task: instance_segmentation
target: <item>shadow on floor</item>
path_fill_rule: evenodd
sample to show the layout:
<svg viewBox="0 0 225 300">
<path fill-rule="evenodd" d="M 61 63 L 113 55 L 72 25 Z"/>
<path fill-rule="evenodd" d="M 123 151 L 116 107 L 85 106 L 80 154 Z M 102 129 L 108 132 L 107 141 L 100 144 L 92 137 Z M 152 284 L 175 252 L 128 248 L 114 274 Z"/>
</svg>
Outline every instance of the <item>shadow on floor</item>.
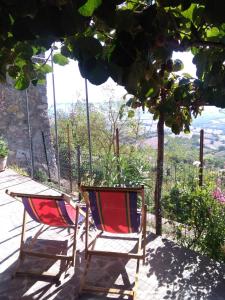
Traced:
<svg viewBox="0 0 225 300">
<path fill-rule="evenodd" d="M 86 283 L 94 286 L 98 286 L 108 288 L 112 288 L 125 289 L 132 290 L 134 283 L 134 279 L 136 264 L 135 260 L 132 260 L 124 258 L 109 257 L 97 256 L 99 257 L 94 256 L 92 259 Z M 73 278 L 71 279 L 74 283 L 76 285 L 74 299 L 85 300 L 100 300 L 107 299 L 111 300 L 116 299 L 130 299 L 129 297 L 116 295 L 96 294 L 84 292 L 79 296 L 78 295 L 80 284 L 81 277 L 82 277 L 85 265 L 84 252 L 79 255 L 80 262 L 77 265 L 75 273 Z M 63 296 L 64 289 L 62 289 L 55 299 L 64 299 Z M 147 239 L 147 243 L 149 243 L 156 238 L 150 234 Z M 136 243 L 130 252 L 137 252 L 137 245 Z"/>
<path fill-rule="evenodd" d="M 188 299 L 186 300 L 203 299 L 211 300 L 220 299 L 220 300 L 225 299 L 225 282 L 224 278 L 225 272 L 225 265 L 212 260 L 186 248 L 180 247 L 176 244 L 166 239 L 162 239 L 162 241 L 158 247 L 152 248 L 150 247 L 147 252 L 147 263 L 149 267 L 147 274 L 148 278 L 150 278 L 154 275 L 157 279 L 157 288 L 164 287 L 166 290 L 166 295 L 162 299 Z"/>
<path fill-rule="evenodd" d="M 171 241 L 157 237 L 153 234 L 149 234 L 147 238 L 147 247 L 146 264 L 141 267 L 139 279 L 138 298 L 140 300 L 156 299 L 173 300 L 225 300 L 225 265 L 216 262 L 195 252 L 185 248 L 180 247 Z M 43 282 L 33 278 L 17 278 L 11 281 L 11 276 L 14 272 L 16 263 L 12 265 L 0 275 L 0 300 L 12 299 L 14 300 L 25 299 L 46 300 L 50 299 L 59 300 L 73 300 L 78 299 L 78 294 L 81 276 L 82 276 L 85 264 L 84 253 L 78 252 L 76 258 L 75 273 L 74 268 L 70 268 L 66 276 L 62 275 L 62 284 L 59 286 L 49 282 Z M 95 285 L 109 287 L 119 287 L 124 288 L 123 284 L 130 288 L 132 287 L 132 274 L 134 271 L 134 261 L 130 266 L 131 260 L 123 259 L 119 258 L 115 259 L 99 257 L 93 260 L 90 270 L 88 281 Z M 116 297 L 85 293 L 79 297 L 80 300 L 126 299 L 125 298 L 116 296 Z M 43 260 L 38 257 L 36 263 L 32 263 L 32 267 L 35 266 L 42 270 L 46 270 L 54 264 L 53 260 Z M 57 249 L 57 252 L 65 250 L 65 244 L 49 240 L 47 248 L 51 252 Z M 30 268 L 31 264 L 27 261 L 25 266 Z"/>
<path fill-rule="evenodd" d="M 36 272 L 40 274 L 50 269 L 51 273 L 55 275 L 59 272 L 62 274 L 60 278 L 62 284 L 57 286 L 51 279 L 47 280 L 47 279 L 37 275 L 33 276 L 19 277 L 12 278 L 18 265 L 18 260 L 0 275 L 0 299 L 48 299 L 52 297 L 58 293 L 64 286 L 69 277 L 73 276 L 74 267 L 71 267 L 68 269 L 65 263 L 58 261 L 56 264 L 56 260 L 36 257 L 32 257 L 26 256 L 26 257 L 19 267 L 19 271 L 29 271 Z M 35 242 L 35 246 L 31 249 L 40 252 L 45 252 L 53 254 L 59 253 L 62 254 L 66 254 L 68 246 L 66 241 L 44 240 L 39 239 Z M 27 240 L 25 244 L 29 244 L 29 240 Z M 67 299 L 73 299 L 73 297 Z M 68 291 L 71 292 L 71 289 Z M 74 296 L 74 290 L 73 293 Z"/>
</svg>

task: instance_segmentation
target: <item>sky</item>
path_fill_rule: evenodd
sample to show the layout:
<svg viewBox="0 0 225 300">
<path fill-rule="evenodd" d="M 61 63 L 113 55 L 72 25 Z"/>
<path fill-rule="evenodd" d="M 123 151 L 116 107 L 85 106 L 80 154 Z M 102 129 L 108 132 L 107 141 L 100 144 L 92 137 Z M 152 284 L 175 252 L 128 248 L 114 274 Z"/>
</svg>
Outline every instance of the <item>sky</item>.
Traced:
<svg viewBox="0 0 225 300">
<path fill-rule="evenodd" d="M 77 62 L 70 60 L 69 64 L 65 66 L 61 66 L 54 64 L 55 95 L 57 108 L 61 107 L 60 108 L 67 111 L 68 107 L 67 104 L 75 103 L 78 99 L 80 100 L 85 99 L 85 81 L 81 76 L 79 70 Z M 121 100 L 123 96 L 127 93 L 124 88 L 116 84 L 113 80 L 109 78 L 107 82 L 99 86 L 95 86 L 88 82 L 88 90 L 89 102 L 96 103 L 102 103 L 110 99 L 115 99 L 115 101 Z M 184 64 L 184 69 L 179 73 L 188 73 L 195 78 L 196 75 L 196 68 L 192 61 L 193 57 L 191 53 L 181 52 L 174 52 L 173 59 L 181 59 Z M 200 116 L 195 120 L 201 122 L 205 122 L 209 117 L 219 119 L 224 117 L 220 109 L 212 106 L 204 107 L 204 110 Z M 49 108 L 53 110 L 53 96 L 52 77 L 52 73 L 47 75 L 47 93 Z M 197 124 L 193 119 L 193 125 Z M 146 115 L 143 119 L 150 117 Z"/>
<path fill-rule="evenodd" d="M 85 99 L 85 84 L 84 80 L 81 76 L 79 70 L 77 62 L 70 60 L 69 64 L 65 66 L 61 66 L 54 64 L 55 95 L 57 104 L 65 103 L 73 103 L 77 101 L 77 99 Z M 110 96 L 115 98 L 115 100 L 119 100 L 126 94 L 126 90 L 122 87 L 118 85 L 110 78 L 107 82 L 99 86 L 95 86 L 88 82 L 88 94 L 90 102 L 97 102 L 106 101 Z M 192 62 L 192 54 L 183 52 L 175 52 L 173 58 L 176 59 L 181 59 L 184 63 L 184 68 L 181 73 L 186 72 L 195 77 L 196 69 Z M 53 105 L 53 98 L 52 77 L 51 73 L 47 75 L 47 92 L 48 102 L 49 106 Z"/>
<path fill-rule="evenodd" d="M 85 99 L 85 83 L 84 78 L 81 77 L 78 66 L 77 62 L 70 60 L 69 64 L 65 66 L 54 65 L 54 71 L 55 91 L 56 103 L 72 103 L 77 101 L 77 99 Z M 118 85 L 110 78 L 107 82 L 99 86 L 92 85 L 89 81 L 88 84 L 88 94 L 90 102 L 99 102 L 107 100 L 107 97 L 109 97 L 110 91 L 112 88 L 115 98 L 120 99 L 127 92 L 124 88 Z M 52 74 L 50 72 L 47 76 L 47 94 L 49 106 L 53 104 Z"/>
</svg>

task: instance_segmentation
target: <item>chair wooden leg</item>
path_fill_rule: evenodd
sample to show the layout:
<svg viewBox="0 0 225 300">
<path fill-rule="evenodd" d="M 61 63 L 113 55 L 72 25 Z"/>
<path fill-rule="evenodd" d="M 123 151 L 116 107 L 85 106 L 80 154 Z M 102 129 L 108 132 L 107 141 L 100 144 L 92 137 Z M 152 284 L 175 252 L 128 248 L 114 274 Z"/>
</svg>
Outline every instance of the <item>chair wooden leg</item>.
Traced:
<svg viewBox="0 0 225 300">
<path fill-rule="evenodd" d="M 131 297 L 132 297 L 132 299 L 136 300 L 137 295 L 138 281 L 139 276 L 140 260 L 144 258 L 142 254 L 139 258 L 135 258 L 137 259 L 136 271 L 135 275 L 134 286 L 132 290 L 125 290 L 121 289 L 107 288 L 92 286 L 85 286 L 85 283 L 88 272 L 90 265 L 92 254 L 91 252 L 94 250 L 97 239 L 104 232 L 100 232 L 90 243 L 88 246 L 87 257 L 85 268 L 81 281 L 79 295 L 81 294 L 83 290 L 86 291 L 94 293 L 107 293 L 112 294 L 127 295 Z M 138 253 L 140 254 L 142 251 L 142 244 L 144 247 L 143 238 L 145 243 L 145 235 L 141 234 L 140 233 L 138 240 Z"/>
<path fill-rule="evenodd" d="M 136 270 L 134 283 L 133 294 L 133 300 L 136 300 L 137 294 L 138 283 L 139 273 L 140 262 L 140 258 L 138 258 L 137 261 Z M 140 253 L 140 252 L 145 250 L 143 249 L 142 248 L 143 243 L 142 239 L 143 235 L 141 234 L 140 234 L 138 242 L 138 253 Z M 144 251 L 143 254 L 144 256 Z"/>
<path fill-rule="evenodd" d="M 22 250 L 22 249 L 24 245 L 24 238 L 26 230 L 26 220 L 27 214 L 25 208 L 24 209 L 23 216 L 22 231 L 21 235 L 20 250 L 20 254 Z"/>
<path fill-rule="evenodd" d="M 94 239 L 95 240 L 91 240 L 93 241 L 88 245 L 86 246 L 88 247 L 85 252 L 85 256 L 86 260 L 85 269 L 83 273 L 83 275 L 81 279 L 79 294 L 79 296 L 82 292 L 83 288 L 85 284 L 86 279 L 88 271 L 88 270 L 90 266 L 92 255 L 90 254 L 88 254 L 88 249 L 90 246 L 92 251 L 93 250 L 95 246 L 97 240 L 97 236 L 98 237 L 102 234 L 102 230 Z M 88 235 L 88 230 L 87 233 Z"/>
<path fill-rule="evenodd" d="M 22 230 L 21 234 L 20 247 L 18 261 L 16 265 L 15 270 L 12 276 L 12 278 L 14 278 L 18 272 L 19 268 L 20 268 L 21 262 L 24 258 L 23 252 L 24 244 L 24 238 L 26 230 L 26 220 L 27 214 L 25 209 L 24 207 L 23 216 Z"/>
<path fill-rule="evenodd" d="M 79 208 L 77 205 L 76 210 L 76 216 L 74 230 L 74 234 L 73 247 L 72 252 L 73 250 L 72 257 L 72 265 L 74 268 L 75 264 L 76 256 L 76 252 L 77 236 L 77 230 L 78 222 L 79 212 Z"/>
<path fill-rule="evenodd" d="M 144 216 L 143 231 L 143 238 L 142 242 L 143 254 L 143 264 L 145 264 L 146 250 L 146 231 L 147 215 L 147 206 L 145 206 L 144 209 Z"/>
<path fill-rule="evenodd" d="M 133 300 L 136 300 L 137 296 L 138 281 L 139 277 L 139 271 L 140 263 L 140 259 L 137 259 L 137 264 L 136 268 L 135 279 L 133 291 Z"/>
<path fill-rule="evenodd" d="M 80 284 L 79 295 L 81 295 L 86 281 L 87 273 L 88 275 L 88 270 L 90 266 L 91 260 L 92 255 L 88 255 L 86 261 L 85 267 L 82 278 L 81 279 Z"/>
<path fill-rule="evenodd" d="M 77 226 L 74 226 L 74 234 L 73 247 L 72 252 L 73 250 L 72 256 L 68 257 L 69 258 L 62 256 L 64 255 L 53 255 L 42 253 L 41 254 L 33 252 L 29 250 L 40 235 L 49 228 L 49 226 L 45 227 L 45 225 L 40 228 L 34 236 L 28 248 L 24 249 L 24 243 L 26 231 L 26 223 L 27 213 L 25 209 L 24 208 L 23 216 L 22 231 L 21 236 L 20 247 L 20 251 L 18 260 L 17 264 L 15 268 L 15 272 L 12 276 L 13 279 L 16 276 L 24 277 L 25 276 L 33 276 L 40 277 L 46 280 L 50 280 L 57 284 L 61 283 L 60 282 L 60 278 L 65 269 L 60 268 L 59 272 L 55 275 L 56 274 L 51 274 L 47 272 L 39 273 L 25 271 L 25 272 L 20 271 L 21 262 L 23 261 L 26 255 L 29 255 L 39 257 L 47 257 L 51 259 L 58 259 L 62 260 L 63 259 L 66 263 L 66 269 L 75 264 L 76 250 L 76 244 Z M 78 213 L 76 219 L 76 225 L 78 221 Z"/>
<path fill-rule="evenodd" d="M 89 207 L 87 204 L 86 211 L 85 226 L 85 258 L 86 260 L 88 256 L 87 252 L 88 248 L 88 241 L 89 227 L 89 223 L 88 219 L 89 215 Z"/>
</svg>

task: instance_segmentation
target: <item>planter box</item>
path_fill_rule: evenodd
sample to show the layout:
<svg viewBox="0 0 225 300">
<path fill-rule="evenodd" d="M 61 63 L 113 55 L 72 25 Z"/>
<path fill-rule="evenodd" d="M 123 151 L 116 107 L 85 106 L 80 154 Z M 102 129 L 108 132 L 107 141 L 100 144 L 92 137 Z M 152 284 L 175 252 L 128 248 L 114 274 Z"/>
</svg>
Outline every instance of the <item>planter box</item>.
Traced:
<svg viewBox="0 0 225 300">
<path fill-rule="evenodd" d="M 7 161 L 7 157 L 0 157 L 0 172 L 4 171 L 5 170 Z"/>
</svg>

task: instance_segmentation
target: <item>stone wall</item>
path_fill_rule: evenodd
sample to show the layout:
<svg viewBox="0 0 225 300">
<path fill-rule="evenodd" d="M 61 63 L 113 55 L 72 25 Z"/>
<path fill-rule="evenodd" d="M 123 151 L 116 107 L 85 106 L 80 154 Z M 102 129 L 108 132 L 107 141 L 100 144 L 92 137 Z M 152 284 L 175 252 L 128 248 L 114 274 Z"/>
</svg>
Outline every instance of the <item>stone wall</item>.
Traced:
<svg viewBox="0 0 225 300">
<path fill-rule="evenodd" d="M 7 140 L 10 150 L 8 160 L 8 165 L 15 164 L 27 170 L 31 175 L 31 166 L 30 143 L 28 125 L 28 121 L 26 95 L 26 91 L 18 91 L 14 89 L 10 83 L 0 85 L 0 135 Z M 40 171 L 45 171 L 47 174 L 47 166 L 42 135 L 43 131 L 46 141 L 47 155 L 49 162 L 52 179 L 56 176 L 56 166 L 55 155 L 50 137 L 50 126 L 48 116 L 48 107 L 47 100 L 46 85 L 40 85 L 36 87 L 30 86 L 27 91 L 29 108 L 30 123 L 33 148 L 34 173 L 38 173 Z"/>
</svg>

